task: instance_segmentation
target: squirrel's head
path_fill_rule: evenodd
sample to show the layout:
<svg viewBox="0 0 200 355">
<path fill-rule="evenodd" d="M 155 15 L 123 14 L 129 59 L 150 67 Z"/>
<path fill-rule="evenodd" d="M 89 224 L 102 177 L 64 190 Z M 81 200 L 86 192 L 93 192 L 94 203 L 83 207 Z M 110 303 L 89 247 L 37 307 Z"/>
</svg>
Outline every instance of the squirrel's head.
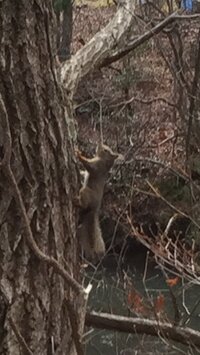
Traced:
<svg viewBox="0 0 200 355">
<path fill-rule="evenodd" d="M 98 157 L 106 161 L 114 163 L 114 160 L 118 158 L 119 156 L 119 154 L 115 153 L 107 146 L 103 144 L 99 144 L 97 147 L 97 150 L 96 150 Z"/>
</svg>

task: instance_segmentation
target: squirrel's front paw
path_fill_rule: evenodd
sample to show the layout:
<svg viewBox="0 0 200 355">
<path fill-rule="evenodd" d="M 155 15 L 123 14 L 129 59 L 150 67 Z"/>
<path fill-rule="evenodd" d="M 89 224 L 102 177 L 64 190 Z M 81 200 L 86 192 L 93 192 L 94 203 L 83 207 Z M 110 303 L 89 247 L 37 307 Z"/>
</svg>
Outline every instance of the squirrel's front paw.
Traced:
<svg viewBox="0 0 200 355">
<path fill-rule="evenodd" d="M 75 154 L 78 159 L 81 155 L 82 155 L 80 150 L 77 148 L 75 150 Z"/>
</svg>

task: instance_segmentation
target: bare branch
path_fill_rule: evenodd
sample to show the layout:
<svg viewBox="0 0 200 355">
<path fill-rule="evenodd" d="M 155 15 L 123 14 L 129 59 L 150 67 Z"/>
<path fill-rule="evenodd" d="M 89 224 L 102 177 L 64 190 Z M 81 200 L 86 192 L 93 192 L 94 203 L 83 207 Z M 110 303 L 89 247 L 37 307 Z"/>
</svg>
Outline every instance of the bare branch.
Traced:
<svg viewBox="0 0 200 355">
<path fill-rule="evenodd" d="M 156 261 L 162 268 L 164 264 L 164 269 L 169 271 L 179 277 L 183 277 L 188 280 L 190 285 L 200 285 L 199 272 L 199 268 L 196 263 L 194 268 L 194 263 L 195 253 L 187 250 L 184 243 L 180 243 L 178 239 L 174 242 L 170 238 L 164 239 L 165 235 L 159 236 L 154 241 L 142 232 L 138 231 L 138 228 L 134 227 L 130 217 L 126 216 L 127 219 L 132 230 L 132 235 L 143 245 L 153 253 Z"/>
<path fill-rule="evenodd" d="M 168 105 L 172 107 L 177 107 L 177 104 L 173 103 L 162 97 L 155 97 L 148 100 L 144 100 L 140 98 L 136 97 L 132 97 L 128 100 L 127 100 L 120 102 L 116 104 L 110 105 L 110 108 L 114 108 L 118 107 L 125 106 L 135 101 L 136 102 L 143 104 L 150 105 L 156 102 L 160 102 L 159 101 L 163 102 Z"/>
<path fill-rule="evenodd" d="M 129 29 L 133 22 L 134 18 L 135 1 L 131 0 L 125 0 L 119 2 L 118 10 L 113 18 L 106 27 L 101 30 L 68 61 L 62 66 L 61 71 L 61 80 L 64 86 L 68 91 L 73 93 L 80 79 L 88 73 L 93 68 L 98 67 L 102 63 L 105 58 L 111 56 L 111 50 L 113 50 L 123 38 Z"/>
<path fill-rule="evenodd" d="M 184 20 L 195 19 L 200 17 L 200 15 L 182 16 L 176 14 L 178 13 L 173 13 L 158 24 L 156 25 L 148 31 L 146 32 L 141 36 L 133 40 L 132 42 L 128 43 L 125 48 L 120 51 L 118 51 L 114 54 L 113 55 L 106 58 L 105 58 L 99 67 L 104 67 L 109 65 L 117 61 L 123 57 L 154 36 L 158 34 L 167 26 L 177 20 Z"/>
<path fill-rule="evenodd" d="M 73 95 L 74 91 L 78 84 L 79 80 L 94 68 L 107 66 L 123 57 L 143 43 L 162 31 L 167 26 L 177 20 L 185 20 L 193 18 L 195 19 L 199 17 L 199 15 L 195 15 L 187 16 L 179 15 L 175 12 L 153 27 L 143 35 L 130 42 L 123 50 L 115 49 L 123 39 L 125 37 L 134 21 L 135 15 L 134 16 L 135 5 L 135 1 L 129 0 L 124 0 L 119 2 L 118 10 L 113 18 L 106 27 L 101 30 L 72 57 L 61 66 L 61 81 L 66 89 Z M 115 51 L 113 55 L 113 50 Z"/>
<path fill-rule="evenodd" d="M 21 347 L 24 351 L 24 353 L 29 355 L 33 355 L 33 353 L 28 346 L 24 338 L 17 327 L 17 326 L 13 320 L 11 316 L 9 316 L 9 322 L 13 331 L 14 332 L 16 337 L 18 341 L 21 346 Z"/>
<path fill-rule="evenodd" d="M 159 191 L 155 188 L 153 186 L 148 180 L 147 183 L 149 187 L 150 187 L 155 194 L 155 196 L 159 198 L 167 205 L 173 210 L 180 215 L 184 217 L 189 219 L 198 229 L 199 231 L 200 229 L 200 225 L 190 216 L 184 212 L 177 208 L 161 195 Z"/>
<path fill-rule="evenodd" d="M 86 314 L 86 325 L 102 329 L 106 329 L 123 332 L 135 334 L 146 334 L 154 336 L 158 336 L 173 340 L 178 342 L 182 344 L 190 345 L 192 347 L 200 348 L 200 332 L 192 330 L 193 329 L 178 326 L 174 326 L 170 323 L 158 322 L 154 320 L 126 317 L 104 313 L 91 312 Z"/>
<path fill-rule="evenodd" d="M 126 163 L 126 164 L 130 164 L 134 161 L 154 164 L 155 165 L 160 165 L 163 169 L 167 169 L 169 172 L 178 177 L 182 179 L 187 183 L 189 183 L 199 192 L 200 192 L 200 188 L 191 178 L 191 177 L 182 170 L 180 172 L 180 167 L 179 169 L 175 169 L 174 167 L 163 161 L 150 158 L 147 158 L 137 157 L 127 162 Z M 162 141 L 159 145 L 163 144 L 163 142 Z M 175 137 L 170 137 L 170 139 L 174 138 Z"/>
</svg>

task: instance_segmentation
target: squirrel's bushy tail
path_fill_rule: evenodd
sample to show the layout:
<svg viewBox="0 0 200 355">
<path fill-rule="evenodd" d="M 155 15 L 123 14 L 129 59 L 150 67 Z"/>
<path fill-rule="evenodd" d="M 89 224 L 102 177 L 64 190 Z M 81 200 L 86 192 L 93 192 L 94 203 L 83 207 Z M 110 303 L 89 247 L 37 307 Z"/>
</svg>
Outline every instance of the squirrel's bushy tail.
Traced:
<svg viewBox="0 0 200 355">
<path fill-rule="evenodd" d="M 85 213 L 82 219 L 77 231 L 78 237 L 83 248 L 85 253 L 86 258 L 90 258 L 93 259 L 97 257 L 99 258 L 103 256 L 105 253 L 105 244 L 102 235 L 99 222 L 99 217 L 97 211 L 90 211 L 86 213 Z"/>
</svg>

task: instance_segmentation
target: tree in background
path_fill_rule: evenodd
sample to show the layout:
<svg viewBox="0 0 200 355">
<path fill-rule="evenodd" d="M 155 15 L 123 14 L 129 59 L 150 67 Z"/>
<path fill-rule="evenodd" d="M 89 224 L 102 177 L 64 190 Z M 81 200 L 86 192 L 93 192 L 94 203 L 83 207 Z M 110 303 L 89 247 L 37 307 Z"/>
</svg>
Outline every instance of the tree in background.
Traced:
<svg viewBox="0 0 200 355">
<path fill-rule="evenodd" d="M 73 24 L 73 1 L 71 0 L 55 0 L 54 3 L 54 8 L 56 12 L 57 22 L 57 38 L 58 56 L 60 61 L 62 62 L 70 58 L 71 54 L 71 44 L 72 40 Z"/>
</svg>

